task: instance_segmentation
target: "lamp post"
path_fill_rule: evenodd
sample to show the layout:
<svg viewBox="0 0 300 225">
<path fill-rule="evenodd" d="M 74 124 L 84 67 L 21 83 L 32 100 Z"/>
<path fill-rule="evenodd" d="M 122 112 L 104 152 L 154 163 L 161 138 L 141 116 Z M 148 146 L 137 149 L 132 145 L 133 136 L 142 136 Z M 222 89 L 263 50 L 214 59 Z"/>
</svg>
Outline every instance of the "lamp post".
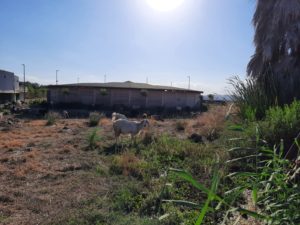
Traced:
<svg viewBox="0 0 300 225">
<path fill-rule="evenodd" d="M 23 68 L 23 76 L 24 80 L 23 87 L 23 91 L 24 97 L 23 95 L 23 100 L 25 103 L 25 97 L 26 89 L 25 80 L 26 82 L 25 75 L 25 64 L 22 64 Z"/>
<path fill-rule="evenodd" d="M 58 85 L 58 71 L 60 70 L 56 70 L 56 85 Z"/>
<path fill-rule="evenodd" d="M 188 89 L 190 89 L 190 76 L 187 76 L 189 81 L 188 82 Z"/>
</svg>

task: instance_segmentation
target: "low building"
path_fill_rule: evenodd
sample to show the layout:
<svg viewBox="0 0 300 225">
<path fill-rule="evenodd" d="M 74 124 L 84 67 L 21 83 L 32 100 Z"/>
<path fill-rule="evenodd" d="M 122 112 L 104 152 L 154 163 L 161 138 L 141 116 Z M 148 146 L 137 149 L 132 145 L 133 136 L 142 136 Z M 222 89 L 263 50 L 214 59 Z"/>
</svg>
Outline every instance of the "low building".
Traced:
<svg viewBox="0 0 300 225">
<path fill-rule="evenodd" d="M 16 101 L 19 97 L 19 91 L 20 93 L 19 86 L 19 79 L 18 77 L 14 75 L 14 73 L 2 70 L 0 70 L 0 103 L 4 103 Z"/>
<path fill-rule="evenodd" d="M 91 83 L 68 84 L 62 85 L 52 85 L 48 86 L 48 103 L 54 106 L 63 106 L 63 107 L 84 105 L 99 108 L 112 108 L 118 106 L 136 109 L 141 108 L 155 108 L 159 107 L 166 108 L 195 108 L 200 107 L 201 101 L 201 95 L 202 91 L 192 90 L 174 87 L 153 85 L 142 83 L 127 82 Z"/>
</svg>

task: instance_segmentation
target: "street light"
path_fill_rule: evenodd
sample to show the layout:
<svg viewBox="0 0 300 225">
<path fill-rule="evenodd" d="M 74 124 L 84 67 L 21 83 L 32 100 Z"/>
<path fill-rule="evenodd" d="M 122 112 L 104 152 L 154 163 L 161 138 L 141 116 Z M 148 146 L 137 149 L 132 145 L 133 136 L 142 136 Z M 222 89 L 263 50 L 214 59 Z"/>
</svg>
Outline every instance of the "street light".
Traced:
<svg viewBox="0 0 300 225">
<path fill-rule="evenodd" d="M 56 70 L 56 85 L 58 85 L 58 75 L 57 75 L 59 70 Z"/>
<path fill-rule="evenodd" d="M 187 76 L 189 80 L 188 85 L 188 89 L 190 89 L 190 76 Z"/>
<path fill-rule="evenodd" d="M 25 79 L 25 64 L 22 64 L 23 68 L 23 76 L 24 80 L 23 87 L 23 91 L 24 97 L 23 95 L 23 100 L 25 103 L 25 94 L 26 90 Z"/>
</svg>

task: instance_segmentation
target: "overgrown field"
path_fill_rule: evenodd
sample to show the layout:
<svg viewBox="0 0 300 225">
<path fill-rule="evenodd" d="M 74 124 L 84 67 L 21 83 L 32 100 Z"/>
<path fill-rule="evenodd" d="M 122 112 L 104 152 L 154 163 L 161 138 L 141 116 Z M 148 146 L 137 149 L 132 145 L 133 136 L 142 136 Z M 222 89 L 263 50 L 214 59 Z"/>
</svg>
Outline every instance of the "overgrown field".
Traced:
<svg viewBox="0 0 300 225">
<path fill-rule="evenodd" d="M 191 186 L 179 180 L 170 180 L 166 176 L 167 171 L 170 167 L 187 169 L 205 183 L 209 183 L 212 168 L 217 158 L 226 159 L 226 151 L 213 141 L 219 135 L 223 125 L 222 121 L 226 108 L 221 108 L 192 119 L 167 119 L 163 122 L 159 121 L 150 121 L 150 127 L 144 130 L 135 143 L 131 142 L 129 137 L 123 136 L 120 144 L 116 145 L 112 129 L 112 124 L 110 118 L 102 118 L 97 127 L 91 127 L 89 119 L 54 119 L 55 115 L 49 115 L 46 120 L 12 119 L 12 125 L 4 127 L 0 132 L 0 224 L 163 224 L 177 224 L 183 221 L 194 222 L 197 210 L 188 210 L 161 201 L 168 199 L 191 199 L 197 197 L 200 202 L 204 195 L 196 192 Z M 160 222 L 158 218 L 168 212 L 171 216 Z M 198 136 L 194 134 L 203 134 L 203 140 Z"/>
<path fill-rule="evenodd" d="M 71 224 L 75 225 L 102 224 L 134 224 L 161 224 L 165 225 L 186 224 L 225 224 L 260 224 L 264 221 L 270 224 L 297 224 L 298 214 L 290 215 L 299 202 L 298 186 L 293 183 L 297 178 L 297 168 L 293 170 L 293 164 L 282 157 L 284 146 L 281 151 L 274 150 L 264 142 L 264 135 L 268 134 L 267 128 L 275 130 L 269 123 L 276 124 L 273 120 L 257 122 L 226 115 L 229 106 L 211 106 L 208 112 L 194 118 L 175 118 L 162 121 L 150 120 L 150 126 L 143 130 L 135 142 L 123 135 L 120 143 L 116 144 L 110 119 L 93 113 L 90 119 L 61 119 L 55 114 L 49 114 L 45 120 L 11 119 L 10 126 L 4 127 L 0 133 L 0 224 Z M 278 223 L 280 216 L 288 219 L 282 223 Z M 290 207 L 285 206 L 285 201 L 291 201 Z M 270 214 L 274 220 L 270 220 Z"/>
</svg>

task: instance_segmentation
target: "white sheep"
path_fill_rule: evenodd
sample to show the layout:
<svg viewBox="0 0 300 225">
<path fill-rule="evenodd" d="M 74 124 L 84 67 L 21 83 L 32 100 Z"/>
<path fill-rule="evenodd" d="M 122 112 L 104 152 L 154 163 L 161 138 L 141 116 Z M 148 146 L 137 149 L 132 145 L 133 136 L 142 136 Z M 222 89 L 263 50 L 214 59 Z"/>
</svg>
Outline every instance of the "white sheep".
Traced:
<svg viewBox="0 0 300 225">
<path fill-rule="evenodd" d="M 114 112 L 113 114 L 112 112 L 112 121 L 117 121 L 115 120 L 121 119 L 128 120 L 128 119 L 125 115 L 118 113 Z"/>
<path fill-rule="evenodd" d="M 69 118 L 69 114 L 68 111 L 64 110 L 63 109 L 62 115 L 63 113 L 63 118 L 65 118 L 65 119 Z"/>
<path fill-rule="evenodd" d="M 133 139 L 145 126 L 149 125 L 149 123 L 147 119 L 145 119 L 141 121 L 130 121 L 126 119 L 119 119 L 114 121 L 113 122 L 113 127 L 115 135 L 116 141 L 117 143 L 119 135 L 122 134 L 130 134 L 131 136 L 132 141 Z"/>
</svg>

